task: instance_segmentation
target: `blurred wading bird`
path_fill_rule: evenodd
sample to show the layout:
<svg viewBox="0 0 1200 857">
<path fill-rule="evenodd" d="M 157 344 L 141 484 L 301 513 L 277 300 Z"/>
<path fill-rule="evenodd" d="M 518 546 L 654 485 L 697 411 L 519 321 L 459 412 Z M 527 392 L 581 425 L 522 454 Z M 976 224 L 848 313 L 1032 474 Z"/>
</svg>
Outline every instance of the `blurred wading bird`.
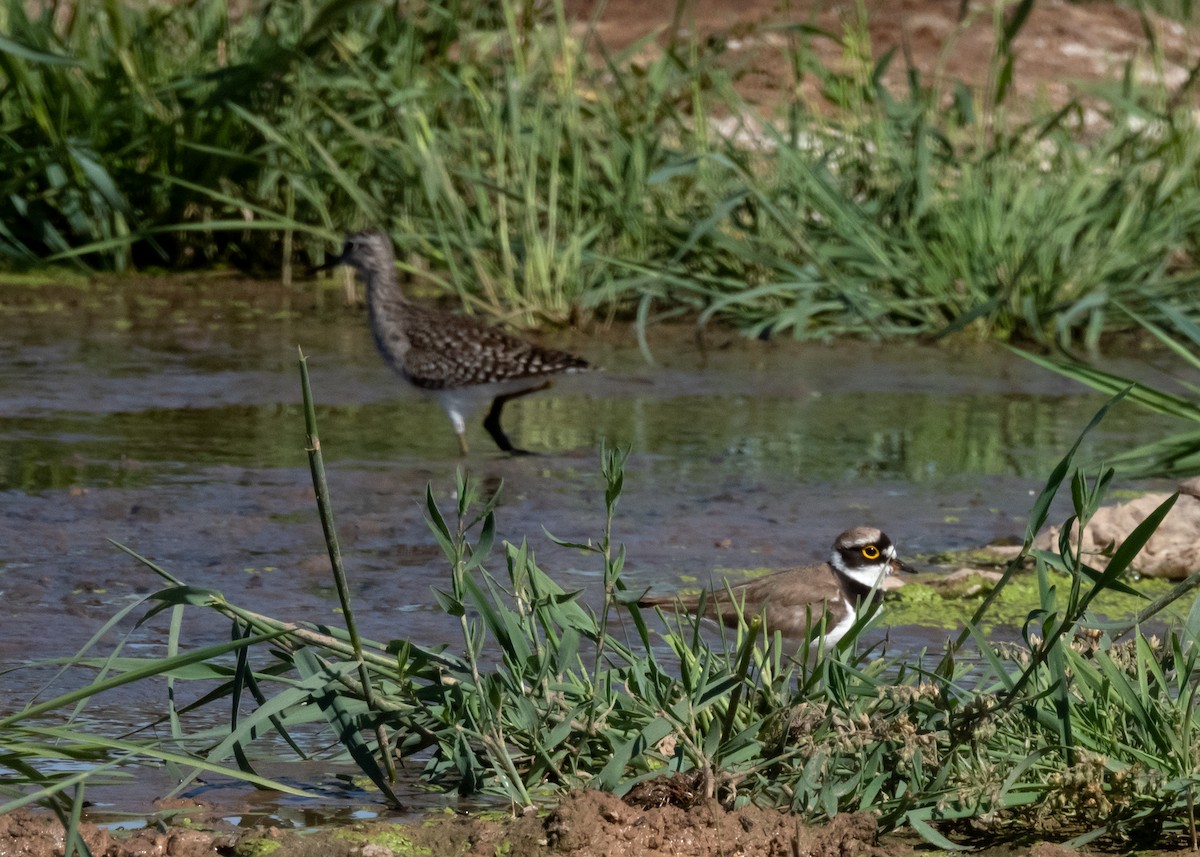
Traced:
<svg viewBox="0 0 1200 857">
<path fill-rule="evenodd" d="M 369 230 L 348 234 L 341 254 L 315 270 L 324 270 L 344 264 L 355 268 L 365 283 L 370 325 L 376 344 L 387 363 L 417 389 L 434 395 L 448 414 L 458 438 L 461 454 L 467 455 L 466 421 L 483 403 L 492 402 L 483 425 L 500 450 L 516 455 L 529 454 L 513 445 L 501 427 L 501 412 L 506 402 L 550 387 L 553 376 L 592 369 L 586 361 L 566 352 L 537 346 L 479 321 L 423 307 L 405 299 L 397 280 L 392 240 L 379 231 Z"/>
</svg>

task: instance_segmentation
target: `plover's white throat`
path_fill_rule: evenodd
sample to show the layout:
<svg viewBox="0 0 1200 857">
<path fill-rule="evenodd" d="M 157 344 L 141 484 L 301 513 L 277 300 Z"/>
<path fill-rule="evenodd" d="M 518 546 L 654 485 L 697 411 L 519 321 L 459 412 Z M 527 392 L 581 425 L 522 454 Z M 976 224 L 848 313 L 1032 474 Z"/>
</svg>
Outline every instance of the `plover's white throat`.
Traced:
<svg viewBox="0 0 1200 857">
<path fill-rule="evenodd" d="M 514 446 L 500 426 L 501 410 L 507 401 L 550 387 L 552 376 L 591 369 L 585 360 L 562 351 L 540 347 L 479 321 L 426 308 L 406 300 L 398 285 L 392 241 L 380 231 L 368 230 L 348 235 L 341 255 L 322 266 L 318 270 L 343 265 L 353 266 L 365 281 L 370 324 L 376 344 L 389 365 L 414 386 L 437 397 L 452 422 L 463 455 L 467 455 L 466 422 L 477 407 L 492 402 L 483 425 L 501 450 L 518 455 L 526 452 Z"/>
<path fill-rule="evenodd" d="M 740 608 L 746 621 L 763 614 L 767 632 L 776 631 L 789 638 L 800 639 L 820 628 L 824 616 L 824 642 L 831 645 L 846 634 L 859 614 L 878 609 L 883 580 L 894 571 L 915 571 L 899 559 L 889 536 L 874 527 L 856 527 L 841 533 L 834 542 L 830 560 L 825 563 L 783 570 L 743 584 L 713 590 L 703 595 L 705 617 L 736 628 Z M 685 596 L 644 596 L 638 606 L 676 609 L 695 614 L 703 597 L 698 594 Z"/>
</svg>

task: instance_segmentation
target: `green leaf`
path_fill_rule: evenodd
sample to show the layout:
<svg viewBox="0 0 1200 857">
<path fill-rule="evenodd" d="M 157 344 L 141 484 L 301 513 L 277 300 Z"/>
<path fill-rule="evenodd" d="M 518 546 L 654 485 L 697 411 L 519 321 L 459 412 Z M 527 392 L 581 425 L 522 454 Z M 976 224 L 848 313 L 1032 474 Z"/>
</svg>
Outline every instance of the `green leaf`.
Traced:
<svg viewBox="0 0 1200 857">
<path fill-rule="evenodd" d="M 931 809 L 926 808 L 910 811 L 905 818 L 909 825 L 924 839 L 934 847 L 949 851 L 964 851 L 973 850 L 968 846 L 960 845 L 949 840 L 935 829 L 929 822 Z"/>
<path fill-rule="evenodd" d="M 1125 397 L 1130 388 L 1126 388 L 1113 396 L 1099 409 L 1076 439 L 1071 448 L 1055 467 L 1031 509 L 1029 523 L 1026 530 L 1025 541 L 1026 550 L 1034 541 L 1037 534 L 1046 523 L 1051 503 L 1058 490 L 1070 471 L 1074 457 L 1083 440 L 1103 419 L 1111 408 Z"/>
<path fill-rule="evenodd" d="M 325 715 L 338 738 L 362 771 L 394 807 L 402 805 L 393 791 L 368 744 L 361 738 L 361 731 L 367 726 L 351 713 L 346 701 L 342 698 L 343 686 L 339 683 L 337 674 L 322 664 L 311 649 L 307 647 L 295 652 L 294 661 L 302 677 L 322 679 L 322 692 L 315 696 L 314 701 Z M 354 664 L 343 664 L 348 668 L 353 668 Z M 389 752 L 388 748 L 384 747 L 380 751 Z"/>
<path fill-rule="evenodd" d="M 150 660 L 142 667 L 130 670 L 112 678 L 97 682 L 46 701 L 29 706 L 16 713 L 0 718 L 0 728 L 14 725 L 103 692 L 137 682 L 155 676 L 165 675 L 180 667 L 213 659 L 245 647 L 286 635 L 287 630 L 280 630 L 198 649 L 175 657 Z"/>
<path fill-rule="evenodd" d="M 1187 635 L 1194 645 L 1200 644 L 1200 593 L 1193 601 L 1185 622 L 1185 627 Z M 1193 576 L 1200 574 L 1200 572 L 1194 572 Z"/>
<path fill-rule="evenodd" d="M 1152 536 L 1178 499 L 1180 493 L 1174 492 L 1140 522 L 1115 551 L 1100 579 L 1096 583 L 1094 591 L 1098 592 L 1125 572 Z"/>
<path fill-rule="evenodd" d="M 0 53 L 6 54 L 43 65 L 56 66 L 67 66 L 76 67 L 81 65 L 80 60 L 70 57 L 47 53 L 30 48 L 4 36 L 0 36 Z"/>
<path fill-rule="evenodd" d="M 489 555 L 492 549 L 496 532 L 495 514 L 489 511 L 484 518 L 482 527 L 479 536 L 473 549 L 470 558 L 464 566 L 464 571 L 468 571 L 480 565 Z"/>
<path fill-rule="evenodd" d="M 454 546 L 454 540 L 450 529 L 440 511 L 434 498 L 431 486 L 427 486 L 426 495 L 426 504 L 430 525 L 445 554 L 452 562 L 457 560 L 457 553 Z"/>
<path fill-rule="evenodd" d="M 663 718 L 650 721 L 631 740 L 615 743 L 612 754 L 608 761 L 596 776 L 596 782 L 599 787 L 612 791 L 617 791 L 623 780 L 625 771 L 634 755 L 640 755 L 655 746 L 673 731 L 673 725 Z"/>
</svg>

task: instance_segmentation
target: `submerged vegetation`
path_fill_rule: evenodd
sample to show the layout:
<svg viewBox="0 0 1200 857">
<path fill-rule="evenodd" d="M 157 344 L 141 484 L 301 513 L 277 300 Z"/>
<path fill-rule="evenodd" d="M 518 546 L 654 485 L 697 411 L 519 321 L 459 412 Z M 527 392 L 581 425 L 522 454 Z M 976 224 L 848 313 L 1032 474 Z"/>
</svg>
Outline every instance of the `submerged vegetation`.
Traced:
<svg viewBox="0 0 1200 857">
<path fill-rule="evenodd" d="M 1160 639 L 1098 622 L 1091 609 L 1105 591 L 1133 593 L 1124 572 L 1175 501 L 1165 502 L 1097 569 L 1065 534 L 1052 554 L 1031 547 L 1057 492 L 1069 485 L 1077 520 L 1085 527 L 1113 478 L 1112 469 L 1088 473 L 1074 465 L 1078 441 L 1050 477 L 1032 509 L 1023 550 L 944 651 L 898 656 L 863 644 L 863 621 L 830 652 L 817 653 L 760 632 L 758 619 L 716 641 L 691 619 L 658 619 L 641 612 L 623 577 L 625 554 L 614 529 L 624 478 L 624 453 L 603 452 L 604 518 L 594 539 L 560 541 L 594 557 L 604 588 L 590 597 L 558 587 L 526 543 L 495 545 L 497 500 L 460 475 L 450 518 L 427 494 L 428 521 L 449 563 L 449 577 L 436 599 L 462 630 L 456 645 L 432 648 L 406 638 L 382 643 L 358 637 L 341 557 L 303 360 L 309 460 L 346 627 L 303 625 L 231 603 L 215 590 L 195 587 L 142 558 L 168 585 L 145 599 L 141 624 L 170 619 L 166 654 L 81 652 L 68 666 L 96 671 L 95 682 L 79 690 L 33 704 L 3 719 L 3 811 L 35 801 L 54 807 L 70 827 L 78 820 L 86 781 L 133 759 L 175 766 L 183 788 L 199 773 L 219 771 L 265 787 L 285 788 L 255 775 L 256 760 L 324 752 L 331 742 L 375 784 L 382 800 L 395 803 L 390 767 L 397 756 L 432 787 L 507 797 L 517 807 L 579 787 L 625 793 L 641 781 L 678 774 L 722 803 L 775 805 L 814 820 L 853 810 L 873 811 L 883 829 L 911 828 L 937 847 L 956 848 L 979 837 L 1020 839 L 1032 830 L 1081 843 L 1099 838 L 1142 845 L 1195 839 L 1192 794 L 1198 779 L 1196 677 L 1200 675 L 1200 607 Z M 69 722 L 101 690 L 153 677 L 169 681 L 168 737 L 97 738 Z M 1035 561 L 1039 603 L 1023 620 L 1017 643 L 993 644 L 983 631 L 997 598 L 1024 560 Z M 189 618 L 196 610 L 217 612 L 232 624 L 229 643 L 193 649 L 187 645 Z M 189 732 L 188 714 L 212 705 L 235 712 L 226 728 Z M 93 642 L 130 614 L 130 606 L 101 630 Z M 47 725 L 47 716 L 67 713 L 68 723 Z"/>
<path fill-rule="evenodd" d="M 795 77 L 792 100 L 770 116 L 741 101 L 713 43 L 677 40 L 652 61 L 608 54 L 565 22 L 562 5 L 477 4 L 435 0 L 398 15 L 392 7 L 335 0 L 266 5 L 235 20 L 224 0 L 203 0 L 159 6 L 2 1 L 0 36 L 0 257 L 15 266 L 69 260 L 93 267 L 188 266 L 227 261 L 262 271 L 318 258 L 346 228 L 379 224 L 392 232 L 413 276 L 486 312 L 527 323 L 631 313 L 643 323 L 676 315 L 734 324 L 752 333 L 812 337 L 843 333 L 890 337 L 971 329 L 988 335 L 1090 343 L 1128 318 L 1110 310 L 1117 299 L 1155 320 L 1160 298 L 1195 293 L 1194 235 L 1200 234 L 1199 136 L 1188 107 L 1196 75 L 1177 91 L 1131 81 L 1086 105 L 1102 121 L 1083 130 L 1083 103 L 1016 122 L 1008 105 L 1013 76 L 1021 73 L 1013 47 L 1032 2 L 997 23 L 994 85 L 987 92 L 945 91 L 911 68 L 905 92 L 889 91 L 882 78 L 893 57 L 872 58 L 865 20 L 838 35 L 801 27 L 788 34 L 786 52 Z M 818 38 L 839 44 L 846 70 L 828 69 L 808 47 Z M 800 82 L 816 81 L 822 105 L 802 101 Z"/>
</svg>

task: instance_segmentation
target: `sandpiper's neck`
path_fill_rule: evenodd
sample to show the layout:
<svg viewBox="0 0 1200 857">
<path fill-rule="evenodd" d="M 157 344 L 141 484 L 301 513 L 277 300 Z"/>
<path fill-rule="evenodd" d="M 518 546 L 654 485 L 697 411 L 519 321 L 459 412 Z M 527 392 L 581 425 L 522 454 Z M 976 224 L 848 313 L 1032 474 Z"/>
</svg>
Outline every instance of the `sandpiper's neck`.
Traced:
<svg viewBox="0 0 1200 857">
<path fill-rule="evenodd" d="M 382 252 L 361 260 L 357 266 L 366 287 L 366 297 L 368 306 L 373 316 L 394 315 L 396 310 L 401 308 L 407 302 L 398 284 L 394 257 L 389 248 L 387 252 Z"/>
<path fill-rule="evenodd" d="M 407 302 L 398 284 L 394 256 L 388 245 L 378 253 L 367 255 L 357 261 L 356 267 L 366 286 L 366 297 L 371 330 L 377 346 L 387 362 L 398 372 L 406 375 L 405 358 L 411 346 L 409 335 Z"/>
</svg>

